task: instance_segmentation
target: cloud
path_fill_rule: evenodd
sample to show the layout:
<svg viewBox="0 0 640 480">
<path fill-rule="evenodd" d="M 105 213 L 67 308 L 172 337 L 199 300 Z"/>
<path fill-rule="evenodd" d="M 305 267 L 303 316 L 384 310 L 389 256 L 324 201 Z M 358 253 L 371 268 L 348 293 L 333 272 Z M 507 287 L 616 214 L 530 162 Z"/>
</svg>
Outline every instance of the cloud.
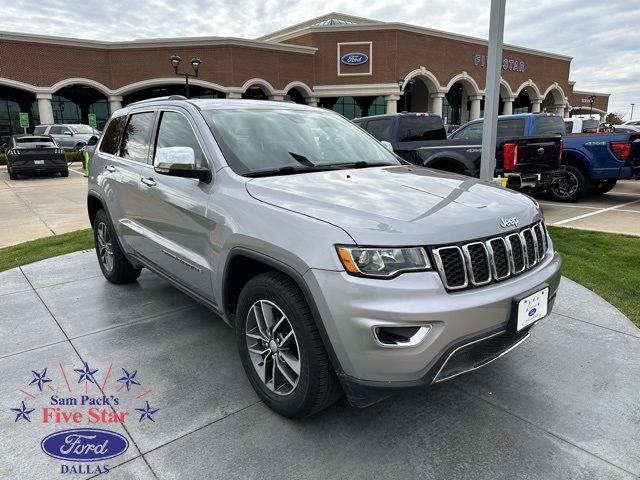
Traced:
<svg viewBox="0 0 640 480">
<path fill-rule="evenodd" d="M 488 35 L 491 0 L 443 0 L 390 2 L 380 0 L 326 1 L 315 4 L 298 0 L 266 0 L 262 2 L 239 2 L 227 0 L 183 0 L 176 2 L 153 0 L 140 0 L 136 2 L 87 0 L 78 4 L 60 0 L 24 0 L 3 5 L 2 30 L 16 32 L 107 41 L 124 41 L 136 39 L 208 36 L 255 38 L 334 11 L 387 22 L 397 22 L 486 39 Z M 640 41 L 640 9 L 635 0 L 620 0 L 614 4 L 600 0 L 538 0 L 525 2 L 508 1 L 506 5 L 504 43 L 573 57 L 570 79 L 576 82 L 576 90 L 610 93 L 609 110 L 628 115 L 631 103 L 640 103 L 640 72 L 638 56 Z"/>
</svg>

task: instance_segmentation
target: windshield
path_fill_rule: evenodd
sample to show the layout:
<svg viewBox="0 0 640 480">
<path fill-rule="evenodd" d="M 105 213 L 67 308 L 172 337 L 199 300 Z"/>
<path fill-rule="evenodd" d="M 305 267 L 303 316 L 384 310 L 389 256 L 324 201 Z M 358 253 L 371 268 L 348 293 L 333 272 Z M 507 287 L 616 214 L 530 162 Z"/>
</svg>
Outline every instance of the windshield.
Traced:
<svg viewBox="0 0 640 480">
<path fill-rule="evenodd" d="M 337 168 L 389 165 L 397 165 L 401 163 L 396 156 L 356 125 L 342 117 L 327 110 L 317 109 L 310 110 L 274 109 L 267 110 L 262 108 L 257 110 L 241 109 L 207 110 L 201 111 L 228 162 L 235 172 L 242 175 L 266 173 L 276 174 Z"/>
</svg>

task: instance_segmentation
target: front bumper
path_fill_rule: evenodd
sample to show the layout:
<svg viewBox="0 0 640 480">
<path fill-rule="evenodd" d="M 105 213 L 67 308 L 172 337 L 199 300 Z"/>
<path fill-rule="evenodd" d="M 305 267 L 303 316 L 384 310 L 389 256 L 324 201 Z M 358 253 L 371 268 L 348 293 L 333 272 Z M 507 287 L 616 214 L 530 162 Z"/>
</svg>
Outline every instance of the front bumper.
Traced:
<svg viewBox="0 0 640 480">
<path fill-rule="evenodd" d="M 323 326 L 338 376 L 351 403 L 356 406 L 366 406 L 401 391 L 427 385 L 476 368 L 490 362 L 526 339 L 529 328 L 515 334 L 506 333 L 514 298 L 521 294 L 545 283 L 549 285 L 549 313 L 554 302 L 560 279 L 561 261 L 557 254 L 548 253 L 538 267 L 508 280 L 484 287 L 447 294 L 436 272 L 405 274 L 391 280 L 374 280 L 350 276 L 345 273 L 311 269 L 304 278 L 311 289 Z M 425 326 L 429 328 L 428 334 L 416 345 L 382 345 L 376 335 L 376 328 L 414 327 Z"/>
</svg>

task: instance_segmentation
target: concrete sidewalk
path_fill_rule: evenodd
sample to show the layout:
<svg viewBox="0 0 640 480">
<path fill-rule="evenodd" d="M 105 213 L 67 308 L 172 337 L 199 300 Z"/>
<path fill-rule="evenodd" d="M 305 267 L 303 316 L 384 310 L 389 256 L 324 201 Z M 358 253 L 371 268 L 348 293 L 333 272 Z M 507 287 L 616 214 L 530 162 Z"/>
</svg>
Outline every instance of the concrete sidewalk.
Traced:
<svg viewBox="0 0 640 480">
<path fill-rule="evenodd" d="M 294 421 L 282 418 L 263 405 L 252 391 L 239 362 L 232 330 L 208 310 L 146 270 L 135 284 L 112 286 L 102 277 L 94 252 L 85 250 L 0 273 L 0 374 L 2 378 L 0 426 L 0 478 L 50 479 L 76 468 L 74 478 L 87 478 L 108 467 L 108 479 L 200 478 L 413 479 L 640 479 L 640 332 L 620 312 L 581 286 L 563 278 L 553 314 L 540 322 L 523 345 L 484 368 L 425 389 L 386 400 L 365 410 L 354 409 L 344 401 L 308 420 Z M 72 462 L 45 455 L 40 444 L 49 434 L 73 428 L 97 428 L 121 434 L 130 443 L 124 454 L 100 462 Z M 118 412 L 129 412 L 124 423 L 91 422 L 90 407 L 112 413 L 112 408 L 99 406 L 104 395 Z M 76 424 L 69 412 L 79 412 L 84 417 Z"/>
</svg>

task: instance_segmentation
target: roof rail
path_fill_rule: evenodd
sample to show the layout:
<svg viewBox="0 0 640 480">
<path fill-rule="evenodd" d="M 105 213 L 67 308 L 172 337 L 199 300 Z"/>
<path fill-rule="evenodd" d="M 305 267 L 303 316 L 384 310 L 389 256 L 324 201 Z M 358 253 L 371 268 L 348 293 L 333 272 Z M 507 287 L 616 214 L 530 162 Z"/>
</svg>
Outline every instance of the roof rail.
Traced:
<svg viewBox="0 0 640 480">
<path fill-rule="evenodd" d="M 158 101 L 183 100 L 188 100 L 187 97 L 180 95 L 172 95 L 168 96 L 160 97 L 149 98 L 151 99 L 146 99 L 131 103 L 131 104 L 128 105 L 137 105 L 152 102 Z"/>
</svg>

